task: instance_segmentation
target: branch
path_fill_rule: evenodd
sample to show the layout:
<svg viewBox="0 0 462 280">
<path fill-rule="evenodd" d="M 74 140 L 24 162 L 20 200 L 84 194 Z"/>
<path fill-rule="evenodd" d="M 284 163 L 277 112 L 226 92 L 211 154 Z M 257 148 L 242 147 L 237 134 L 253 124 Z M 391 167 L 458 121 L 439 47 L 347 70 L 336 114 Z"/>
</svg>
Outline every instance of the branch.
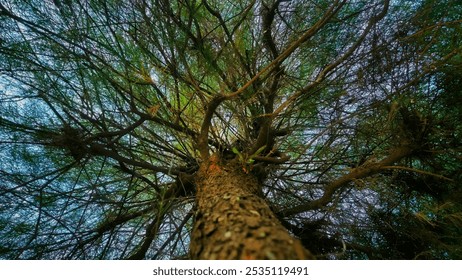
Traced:
<svg viewBox="0 0 462 280">
<path fill-rule="evenodd" d="M 132 176 L 141 180 L 146 183 L 150 186 L 154 188 L 156 192 L 160 194 L 162 192 L 158 185 L 150 181 L 149 179 L 133 170 L 129 169 L 123 162 L 119 162 L 119 166 L 117 168 L 126 173 L 132 175 Z"/>
<path fill-rule="evenodd" d="M 138 112 L 134 112 L 137 114 L 141 117 L 159 124 L 174 130 L 180 132 L 187 134 L 189 136 L 193 137 L 197 137 L 198 133 L 188 128 L 172 122 L 166 120 L 156 116 L 152 116 L 148 114 L 137 111 Z"/>
<path fill-rule="evenodd" d="M 109 231 L 113 229 L 117 226 L 124 223 L 142 216 L 152 211 L 152 206 L 147 207 L 136 212 L 117 216 L 115 219 L 106 221 L 97 226 L 94 231 L 98 233 L 97 237 L 101 236 L 104 232 Z"/>
<path fill-rule="evenodd" d="M 290 156 L 284 155 L 278 158 L 266 156 L 255 156 L 251 158 L 257 162 L 260 162 L 272 164 L 281 164 L 287 162 L 290 158 Z"/>
<path fill-rule="evenodd" d="M 275 17 L 276 11 L 280 3 L 280 1 L 276 1 L 271 7 L 267 7 L 264 3 L 262 3 L 263 7 L 263 16 L 262 23 L 263 37 L 263 41 L 266 45 L 267 49 L 269 50 L 271 54 L 273 59 L 277 59 L 278 53 L 271 30 L 272 29 L 272 25 Z"/>
<path fill-rule="evenodd" d="M 217 108 L 226 98 L 224 95 L 217 95 L 208 103 L 207 108 L 201 128 L 201 131 L 197 139 L 197 148 L 201 154 L 201 158 L 205 161 L 209 159 L 208 136 L 210 128 L 212 118 L 214 113 Z"/>
<path fill-rule="evenodd" d="M 226 96 L 227 99 L 233 99 L 241 94 L 264 74 L 266 73 L 270 73 L 273 71 L 298 48 L 305 42 L 315 35 L 316 35 L 319 30 L 326 25 L 331 18 L 335 15 L 346 2 L 345 0 L 339 4 L 340 0 L 336 0 L 333 4 L 320 20 L 318 21 L 300 37 L 288 47 L 276 58 L 269 64 L 256 74 L 256 75 L 240 88 L 234 92 Z"/>
<path fill-rule="evenodd" d="M 165 241 L 163 245 L 158 249 L 156 254 L 154 255 L 152 259 L 157 259 L 158 256 L 163 253 L 163 251 L 168 244 L 175 238 L 175 236 L 183 230 L 183 228 L 186 224 L 191 218 L 193 216 L 194 212 L 192 209 L 191 211 L 189 211 L 183 219 L 181 223 L 176 227 L 175 231 L 171 232 L 170 236 Z"/>
<path fill-rule="evenodd" d="M 259 72 L 243 86 L 232 93 L 227 95 L 220 94 L 216 96 L 209 102 L 205 116 L 202 124 L 200 133 L 197 138 L 196 144 L 203 160 L 208 160 L 209 156 L 208 137 L 212 118 L 215 111 L 221 103 L 225 100 L 233 99 L 242 93 L 264 74 L 268 74 L 278 68 L 280 64 L 294 52 L 299 46 L 317 33 L 339 10 L 345 3 L 347 1 L 343 1 L 339 4 L 340 0 L 334 1 L 334 3 L 321 19 L 317 22 L 309 29 L 297 40 L 290 45 L 286 50 L 272 61 L 272 62 Z M 198 39 L 190 32 L 188 34 L 191 38 L 191 39 L 197 43 Z M 184 26 L 176 20 L 175 22 L 184 29 Z"/>
<path fill-rule="evenodd" d="M 325 188 L 323 196 L 316 200 L 284 210 L 282 210 L 280 214 L 286 217 L 300 213 L 320 208 L 325 206 L 332 201 L 335 192 L 342 188 L 352 181 L 370 176 L 378 173 L 395 162 L 396 162 L 410 155 L 414 149 L 407 145 L 402 146 L 394 149 L 390 152 L 389 156 L 379 162 L 373 163 L 367 161 L 362 165 L 353 169 L 347 174 L 328 184 Z"/>
<path fill-rule="evenodd" d="M 363 42 L 372 29 L 372 27 L 380 21 L 386 14 L 388 10 L 389 6 L 389 0 L 386 0 L 382 10 L 379 14 L 374 16 L 369 20 L 368 24 L 364 30 L 361 34 L 359 38 L 351 47 L 346 50 L 346 52 L 334 61 L 323 68 L 316 77 L 314 81 L 302 89 L 292 95 L 275 110 L 272 115 L 276 116 L 280 113 L 291 104 L 298 98 L 303 94 L 315 88 L 326 78 L 327 74 L 333 70 L 336 67 L 347 60 L 356 50 Z"/>
<path fill-rule="evenodd" d="M 255 0 L 254 0 L 246 7 L 242 13 L 243 15 L 239 22 L 235 26 L 232 31 L 229 31 L 225 21 L 219 12 L 215 10 L 208 4 L 206 0 L 203 0 L 202 2 L 207 10 L 208 10 L 210 14 L 217 18 L 226 35 L 228 38 L 228 42 L 232 45 L 234 53 L 238 58 L 241 65 L 246 70 L 250 77 L 252 77 L 252 72 L 248 62 L 246 61 L 236 45 L 233 38 L 233 34 L 242 23 L 247 16 L 247 15 L 251 10 L 255 3 Z"/>
<path fill-rule="evenodd" d="M 117 131 L 108 131 L 95 134 L 89 138 L 90 141 L 102 138 L 109 138 L 117 136 L 121 137 L 129 133 L 133 130 L 137 128 L 139 126 L 143 124 L 146 119 L 142 117 L 140 119 L 131 125 L 123 129 L 121 129 Z M 82 113 L 81 116 L 83 115 Z"/>
<path fill-rule="evenodd" d="M 452 182 L 456 182 L 452 179 L 441 175 L 430 172 L 412 168 L 401 166 L 383 166 L 382 169 L 396 169 L 409 171 L 422 174 L 431 176 L 435 177 L 439 179 L 446 180 Z"/>
<path fill-rule="evenodd" d="M 106 149 L 103 145 L 96 143 L 91 143 L 88 150 L 96 155 L 106 156 L 123 163 L 130 165 L 148 169 L 156 172 L 160 172 L 166 174 L 174 175 L 178 175 L 181 171 L 176 168 L 172 169 L 164 167 L 156 166 L 144 161 L 138 161 L 124 157 L 119 154 L 115 151 L 110 150 Z"/>
</svg>

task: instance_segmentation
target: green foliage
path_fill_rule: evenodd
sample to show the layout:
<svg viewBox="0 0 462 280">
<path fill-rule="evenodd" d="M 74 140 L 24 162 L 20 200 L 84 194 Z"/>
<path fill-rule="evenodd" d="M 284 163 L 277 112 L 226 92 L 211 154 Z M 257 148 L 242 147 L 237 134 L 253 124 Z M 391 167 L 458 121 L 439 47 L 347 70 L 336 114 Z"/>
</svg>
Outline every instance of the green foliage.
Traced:
<svg viewBox="0 0 462 280">
<path fill-rule="evenodd" d="M 255 157 L 259 156 L 266 148 L 266 145 L 263 146 L 256 150 L 256 152 L 251 155 L 243 155 L 236 147 L 232 147 L 232 152 L 237 155 L 240 163 L 244 165 L 252 165 L 255 161 Z"/>
<path fill-rule="evenodd" d="M 462 124 L 462 26 L 461 22 L 462 4 L 456 0 L 388 1 L 349 1 L 334 7 L 335 1 L 92 1 L 7 1 L 0 3 L 0 203 L 0 259 L 124 259 L 128 258 L 171 259 L 187 255 L 191 229 L 194 222 L 194 179 L 207 152 L 222 151 L 224 161 L 237 158 L 244 172 L 262 179 L 264 197 L 284 225 L 316 254 L 323 258 L 420 259 L 461 259 L 462 199 Z M 259 176 L 248 171 L 258 167 L 265 176 Z M 279 161 L 281 155 L 291 155 L 290 161 Z M 255 165 L 257 157 L 265 157 L 265 161 Z M 242 147 L 235 147 L 236 138 L 243 142 Z"/>
</svg>

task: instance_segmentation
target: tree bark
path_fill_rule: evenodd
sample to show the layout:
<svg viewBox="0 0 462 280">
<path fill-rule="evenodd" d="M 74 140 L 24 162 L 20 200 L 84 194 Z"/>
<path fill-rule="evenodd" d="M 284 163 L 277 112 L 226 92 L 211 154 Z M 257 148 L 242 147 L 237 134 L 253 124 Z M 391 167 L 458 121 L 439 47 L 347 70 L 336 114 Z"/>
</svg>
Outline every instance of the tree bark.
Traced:
<svg viewBox="0 0 462 280">
<path fill-rule="evenodd" d="M 255 177 L 245 172 L 239 164 L 228 164 L 224 166 L 218 163 L 217 158 L 212 157 L 210 161 L 200 169 L 196 182 L 196 208 L 195 223 L 192 231 L 190 247 L 190 254 L 193 259 L 313 259 L 312 255 L 301 245 L 300 241 L 290 235 L 280 223 L 261 196 L 261 187 Z"/>
</svg>

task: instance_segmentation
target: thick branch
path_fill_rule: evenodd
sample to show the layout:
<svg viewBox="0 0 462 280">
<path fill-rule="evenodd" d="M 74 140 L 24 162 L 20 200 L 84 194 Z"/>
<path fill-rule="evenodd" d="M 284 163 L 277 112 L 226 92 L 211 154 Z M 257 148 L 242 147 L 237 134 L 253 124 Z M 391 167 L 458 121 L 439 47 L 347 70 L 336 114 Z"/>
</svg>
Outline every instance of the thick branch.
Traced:
<svg viewBox="0 0 462 280">
<path fill-rule="evenodd" d="M 200 133 L 197 140 L 197 148 L 201 154 L 202 160 L 206 161 L 209 157 L 208 138 L 211 122 L 213 115 L 218 106 L 225 100 L 225 95 L 217 95 L 208 103 L 207 110 L 205 114 Z"/>
<path fill-rule="evenodd" d="M 287 162 L 290 158 L 290 156 L 284 155 L 280 157 L 258 156 L 251 157 L 257 162 L 260 162 L 272 164 L 281 164 Z"/>
<path fill-rule="evenodd" d="M 278 8 L 280 1 L 276 1 L 271 7 L 266 7 L 263 3 L 263 17 L 262 22 L 263 36 L 263 40 L 271 54 L 273 59 L 276 59 L 278 55 L 278 52 L 271 32 L 272 26 L 276 12 L 277 7 Z"/>
<path fill-rule="evenodd" d="M 367 177 L 378 173 L 392 164 L 408 156 L 412 153 L 413 149 L 407 145 L 403 145 L 403 146 L 396 148 L 390 152 L 389 156 L 382 160 L 376 163 L 366 162 L 362 165 L 353 169 L 347 174 L 332 182 L 326 186 L 322 197 L 316 200 L 281 211 L 280 215 L 287 216 L 291 216 L 300 213 L 320 208 L 325 206 L 332 201 L 334 194 L 349 183 L 355 180 Z"/>
</svg>

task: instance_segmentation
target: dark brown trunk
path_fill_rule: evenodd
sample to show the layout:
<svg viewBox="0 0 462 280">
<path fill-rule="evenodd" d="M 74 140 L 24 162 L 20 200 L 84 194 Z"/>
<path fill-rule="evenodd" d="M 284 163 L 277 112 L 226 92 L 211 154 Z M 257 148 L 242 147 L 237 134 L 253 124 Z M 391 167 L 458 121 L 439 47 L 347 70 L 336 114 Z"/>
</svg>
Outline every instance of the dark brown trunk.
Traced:
<svg viewBox="0 0 462 280">
<path fill-rule="evenodd" d="M 196 216 L 191 238 L 190 252 L 193 259 L 313 259 L 312 255 L 301 245 L 300 241 L 291 236 L 281 224 L 260 195 L 260 186 L 257 179 L 253 176 L 244 172 L 239 166 L 230 164 L 224 167 L 211 160 L 210 164 L 200 170 L 196 184 L 197 190 L 196 204 L 197 208 Z"/>
</svg>

